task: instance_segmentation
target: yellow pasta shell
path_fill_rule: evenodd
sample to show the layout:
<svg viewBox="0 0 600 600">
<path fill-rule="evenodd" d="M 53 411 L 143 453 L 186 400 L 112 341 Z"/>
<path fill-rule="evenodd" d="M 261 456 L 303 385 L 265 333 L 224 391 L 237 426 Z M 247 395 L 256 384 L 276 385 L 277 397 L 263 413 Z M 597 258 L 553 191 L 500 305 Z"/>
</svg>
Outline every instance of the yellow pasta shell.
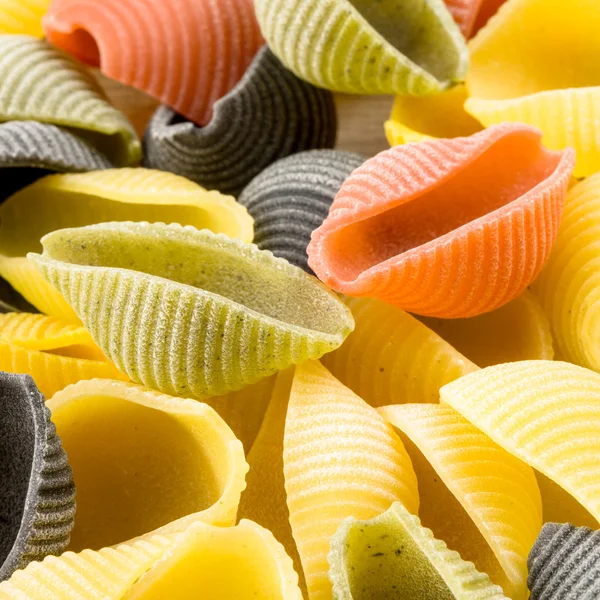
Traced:
<svg viewBox="0 0 600 600">
<path fill-rule="evenodd" d="M 468 375 L 443 387 L 441 391 L 442 401 L 449 404 L 501 446 L 545 476 L 540 485 L 544 507 L 544 520 L 551 518 L 561 521 L 573 521 L 578 525 L 594 522 L 597 528 L 600 517 L 600 468 L 598 461 L 600 438 L 600 375 L 586 369 L 568 363 L 547 361 L 522 361 L 491 367 Z M 584 508 L 573 511 L 573 498 Z M 568 493 L 560 492 L 557 487 Z"/>
<path fill-rule="evenodd" d="M 42 25 L 42 18 L 49 6 L 51 0 L 0 0 L 0 34 L 25 34 L 40 38 L 44 36 Z"/>
<path fill-rule="evenodd" d="M 190 225 L 250 242 L 253 237 L 253 221 L 246 209 L 232 197 L 215 192 L 209 192 L 185 178 L 169 173 L 147 169 L 114 169 L 87 173 L 50 175 L 19 191 L 0 206 L 0 275 L 42 312 L 76 321 L 77 317 L 59 293 L 54 290 L 25 258 L 27 253 L 41 250 L 40 240 L 43 236 L 58 229 L 88 225 L 108 221 L 146 220 Z"/>
<path fill-rule="evenodd" d="M 355 320 L 355 329 L 340 348 L 321 359 L 323 363 L 337 379 L 374 407 L 402 403 L 438 402 L 440 387 L 478 368 L 434 332 L 412 316 L 398 308 L 373 299 L 350 298 L 345 302 L 351 310 Z"/>
<path fill-rule="evenodd" d="M 600 230 L 600 173 L 581 182 L 569 192 L 556 242 L 546 265 L 533 289 L 541 301 L 550 321 L 559 352 L 566 360 L 600 372 L 600 347 L 598 330 L 600 302 L 600 239 L 598 234 Z"/>
<path fill-rule="evenodd" d="M 302 562 L 310 600 L 331 598 L 332 588 L 329 580 L 327 557 L 331 538 L 343 520 L 349 517 L 360 519 L 372 518 L 389 508 L 394 501 L 401 501 L 413 514 L 418 508 L 418 494 L 416 478 L 409 458 L 399 437 L 376 411 L 338 381 L 318 362 L 311 361 L 296 367 L 285 425 L 283 456 L 286 493 L 292 530 Z"/>
<path fill-rule="evenodd" d="M 241 443 L 214 410 L 205 404 L 167 396 L 133 384 L 104 380 L 92 380 L 71 386 L 54 396 L 48 403 L 56 427 L 72 466 L 77 493 L 77 521 L 71 537 L 70 549 L 77 551 L 85 548 L 98 549 L 153 532 L 162 535 L 183 531 L 192 521 L 199 520 L 221 526 L 232 525 L 235 521 L 240 495 L 245 486 L 247 468 Z"/>
<path fill-rule="evenodd" d="M 600 50 L 600 4 L 595 0 L 508 0 L 470 43 L 471 67 L 467 82 L 471 96 L 465 104 L 466 110 L 486 126 L 507 121 L 526 123 L 542 130 L 544 145 L 552 149 L 562 149 L 571 145 L 577 152 L 576 176 L 583 177 L 600 170 L 600 144 L 596 126 L 600 117 L 600 75 L 597 68 L 597 57 Z M 548 35 L 549 31 L 560 32 L 559 37 Z"/>
<path fill-rule="evenodd" d="M 538 299 L 531 292 L 526 291 L 519 297 L 500 308 L 488 313 L 468 319 L 440 319 L 420 316 L 416 317 L 474 363 L 481 367 L 522 360 L 552 360 L 554 356 L 553 341 L 550 329 L 550 324 Z"/>
<path fill-rule="evenodd" d="M 221 528 L 197 522 L 176 538 L 174 542 L 148 572 L 139 579 L 122 600 L 156 600 L 194 598 L 209 600 L 233 599 L 240 600 L 303 600 L 297 583 L 298 577 L 293 568 L 291 559 L 269 531 L 248 520 L 242 520 L 237 527 Z"/>
<path fill-rule="evenodd" d="M 507 596 L 519 600 L 527 598 L 527 557 L 543 524 L 541 498 L 533 470 L 499 446 L 452 408 L 437 404 L 393 405 L 379 409 L 380 413 L 403 434 L 403 440 L 416 470 L 421 498 L 420 516 L 424 526 L 429 528 L 453 550 L 458 551 L 462 558 L 473 562 L 478 570 L 488 573 L 493 582 L 502 586 Z"/>
</svg>

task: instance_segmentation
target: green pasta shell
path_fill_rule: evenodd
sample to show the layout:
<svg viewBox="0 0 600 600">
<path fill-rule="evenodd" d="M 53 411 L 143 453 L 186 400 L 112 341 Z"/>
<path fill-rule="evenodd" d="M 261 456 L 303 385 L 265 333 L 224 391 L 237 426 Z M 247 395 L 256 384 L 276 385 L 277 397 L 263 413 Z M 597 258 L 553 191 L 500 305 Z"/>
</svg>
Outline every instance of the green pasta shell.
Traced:
<svg viewBox="0 0 600 600">
<path fill-rule="evenodd" d="M 300 77 L 318 86 L 345 93 L 372 94 L 407 94 L 419 96 L 438 93 L 465 79 L 468 66 L 468 52 L 464 38 L 442 0 L 255 0 L 256 13 L 264 36 L 272 50 L 288 69 Z"/>
<path fill-rule="evenodd" d="M 132 126 L 123 114 L 112 106 L 92 74 L 67 54 L 44 41 L 25 35 L 0 35 L 0 122 L 29 120 L 61 126 L 89 142 L 109 158 L 112 163 L 118 166 L 137 165 L 141 159 L 141 145 Z"/>
<path fill-rule="evenodd" d="M 493 584 L 487 575 L 477 571 L 472 563 L 462 560 L 459 553 L 449 550 L 444 542 L 435 538 L 430 530 L 421 525 L 419 518 L 409 513 L 401 503 L 396 502 L 386 512 L 371 520 L 361 521 L 351 518 L 344 521 L 332 539 L 329 560 L 334 600 L 479 600 L 508 600 L 500 587 Z"/>
<path fill-rule="evenodd" d="M 109 359 L 134 381 L 169 394 L 201 399 L 239 389 L 291 365 L 318 358 L 339 346 L 355 325 L 351 313 L 338 298 L 315 278 L 253 245 L 189 226 L 123 222 L 54 231 L 42 239 L 43 255 L 28 254 L 46 278 L 65 298 Z"/>
</svg>

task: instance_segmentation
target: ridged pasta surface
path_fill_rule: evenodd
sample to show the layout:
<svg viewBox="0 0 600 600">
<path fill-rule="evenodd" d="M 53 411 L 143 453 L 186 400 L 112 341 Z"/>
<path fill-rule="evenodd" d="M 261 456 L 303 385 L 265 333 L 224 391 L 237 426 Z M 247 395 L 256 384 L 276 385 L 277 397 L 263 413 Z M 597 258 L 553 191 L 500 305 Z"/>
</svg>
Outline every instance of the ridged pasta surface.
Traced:
<svg viewBox="0 0 600 600">
<path fill-rule="evenodd" d="M 0 3 L 0 34 L 25 34 L 40 38 L 43 37 L 42 22 L 42 18 L 50 4 L 51 0 L 2 0 Z"/>
</svg>

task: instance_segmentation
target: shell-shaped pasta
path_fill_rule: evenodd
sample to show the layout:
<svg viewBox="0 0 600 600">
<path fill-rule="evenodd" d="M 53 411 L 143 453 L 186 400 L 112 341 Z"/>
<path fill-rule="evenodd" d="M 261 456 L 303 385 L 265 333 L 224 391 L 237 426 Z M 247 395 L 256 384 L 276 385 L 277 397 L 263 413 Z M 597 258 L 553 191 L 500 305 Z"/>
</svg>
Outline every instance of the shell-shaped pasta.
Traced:
<svg viewBox="0 0 600 600">
<path fill-rule="evenodd" d="M 97 550 L 140 536 L 164 535 L 181 532 L 197 519 L 220 527 L 234 524 L 247 469 L 242 444 L 212 408 L 196 401 L 170 397 L 130 383 L 97 379 L 72 385 L 54 396 L 47 404 L 70 461 L 77 490 L 77 517 L 69 549 L 79 551 L 86 548 Z"/>
<path fill-rule="evenodd" d="M 500 7 L 506 0 L 444 0 L 446 5 L 460 28 L 464 36 L 468 38 L 470 37 L 486 24 L 489 19 L 497 12 Z"/>
<path fill-rule="evenodd" d="M 559 0 L 509 0 L 470 44 L 472 66 L 467 79 L 471 96 L 465 108 L 485 125 L 510 121 L 526 123 L 540 128 L 544 135 L 543 142 L 549 148 L 560 149 L 570 146 L 577 150 L 576 177 L 589 176 L 600 169 L 600 145 L 597 127 L 600 111 L 600 79 L 595 58 L 600 50 L 600 43 L 597 33 L 600 22 L 600 5 L 594 0 L 576 0 L 572 4 Z M 561 31 L 561 43 L 556 45 L 547 31 Z M 561 69 L 554 68 L 559 62 Z"/>
<path fill-rule="evenodd" d="M 50 4 L 51 0 L 0 0 L 0 34 L 25 34 L 40 38 L 43 38 L 42 19 Z"/>
<path fill-rule="evenodd" d="M 44 41 L 23 35 L 0 35 L 0 122 L 30 120 L 67 127 L 81 137 L 88 140 L 117 166 L 134 165 L 141 160 L 141 145 L 132 126 L 122 114 L 110 105 L 95 78 L 73 59 Z"/>
<path fill-rule="evenodd" d="M 272 600 L 302 600 L 302 595 L 298 586 L 298 577 L 293 568 L 292 562 L 271 532 L 248 520 L 243 520 L 235 527 L 216 527 L 199 522 L 192 525 L 183 533 L 177 537 L 161 558 L 131 588 L 122 600 L 163 600 L 167 598 L 227 598 L 239 600 L 254 600 L 258 598 Z"/>
<path fill-rule="evenodd" d="M 391 93 L 419 95 L 438 93 L 464 78 L 468 65 L 468 53 L 461 33 L 441 0 L 416 0 L 408 4 L 400 0 L 373 3 L 369 0 L 255 0 L 256 13 L 263 33 L 269 45 L 286 67 L 303 79 L 321 87 L 341 92 L 365 94 Z"/>
<path fill-rule="evenodd" d="M 531 600 L 575 600 L 592 599 L 600 596 L 600 581 L 597 575 L 600 568 L 600 533 L 586 527 L 576 527 L 570 524 L 546 523 L 543 528 L 531 552 L 529 559 L 529 587 L 531 591 Z"/>
<path fill-rule="evenodd" d="M 478 368 L 434 332 L 403 310 L 376 300 L 368 299 L 348 298 L 345 303 L 351 309 L 355 322 L 355 329 L 340 348 L 323 357 L 322 361 L 335 377 L 359 396 L 374 407 L 403 403 L 437 403 L 439 399 L 439 390 L 444 385 Z"/>
<path fill-rule="evenodd" d="M 59 554 L 68 546 L 75 513 L 75 491 L 71 469 L 42 396 L 29 376 L 0 373 L 0 400 L 2 407 L 0 415 L 0 467 L 2 471 L 2 484 L 0 488 L 0 502 L 2 509 L 0 552 L 0 581 L 7 579 L 15 570 L 25 567 L 29 562 L 42 559 L 49 554 Z"/>
<path fill-rule="evenodd" d="M 276 160 L 298 152 L 315 148 L 331 148 L 335 145 L 337 126 L 336 110 L 332 94 L 299 79 L 284 67 L 266 45 L 256 56 L 240 82 L 226 95 L 215 103 L 211 120 L 203 128 L 182 119 L 176 112 L 164 105 L 158 108 L 146 131 L 144 141 L 146 166 L 181 174 L 208 188 L 237 196 L 252 179 Z"/>
<path fill-rule="evenodd" d="M 30 262 L 25 259 L 28 252 L 40 250 L 40 238 L 57 229 L 87 225 L 105 221 L 143 220 L 181 223 L 251 241 L 253 236 L 253 221 L 245 208 L 231 197 L 207 191 L 185 178 L 159 171 L 143 169 L 110 169 L 96 172 L 48 176 L 16 193 L 0 206 L 0 274 L 12 284 L 14 288 L 45 313 L 76 321 L 77 317 L 61 295 L 48 284 Z"/>
<path fill-rule="evenodd" d="M 178 0 L 174 2 L 159 0 L 54 0 L 44 20 L 44 30 L 50 42 L 70 52 L 87 64 L 100 68 L 105 76 L 136 88 L 170 106 L 180 114 L 200 125 L 206 125 L 210 120 L 214 103 L 236 85 L 254 56 L 263 43 L 251 0 Z"/>
<path fill-rule="evenodd" d="M 131 587 L 173 544 L 173 536 L 163 536 L 157 535 L 145 540 L 139 540 L 112 548 L 103 548 L 98 551 L 86 549 L 79 553 L 67 552 L 59 556 L 50 556 L 39 562 L 31 562 L 26 569 L 18 571 L 7 581 L 0 583 L 0 600 L 82 600 L 120 600 Z"/>
<path fill-rule="evenodd" d="M 600 470 L 597 465 L 598 445 L 600 438 L 600 375 L 588 370 L 568 363 L 547 361 L 522 361 L 492 367 L 470 374 L 443 387 L 441 391 L 441 401 L 448 403 L 501 446 L 540 472 L 574 499 L 589 512 L 588 518 L 597 524 L 600 519 Z M 546 501 L 544 485 L 540 482 L 545 512 L 553 513 L 552 518 L 577 521 L 581 515 L 558 514 L 563 508 L 553 499 L 553 505 Z"/>
<path fill-rule="evenodd" d="M 247 207 L 255 222 L 255 234 L 254 243 L 262 250 L 268 250 L 310 273 L 306 251 L 312 233 L 326 218 L 334 198 L 348 176 L 364 162 L 365 158 L 357 154 L 333 150 L 312 150 L 287 157 L 276 162 L 252 180 L 239 197 L 239 202 Z"/>
<path fill-rule="evenodd" d="M 109 362 L 84 328 L 62 320 L 37 314 L 13 313 L 0 315 L 0 371 L 30 375 L 43 395 L 49 398 L 62 389 L 77 382 L 94 378 L 118 379 L 127 381 L 128 377 Z"/>
<path fill-rule="evenodd" d="M 32 183 L 49 172 L 83 172 L 111 168 L 111 164 L 105 156 L 82 140 L 67 131 L 55 126 L 31 121 L 13 121 L 0 124 L 0 167 L 2 174 L 2 189 L 0 193 L 0 202 L 23 187 Z"/>
<path fill-rule="evenodd" d="M 0 277 L 0 314 L 3 314 L 11 312 L 25 312 L 34 313 L 38 310 L 31 305 L 5 280 Z"/>
<path fill-rule="evenodd" d="M 400 431 L 417 475 L 421 503 L 420 516 L 423 525 L 432 530 L 437 538 L 442 539 L 465 560 L 473 561 L 477 569 L 488 574 L 494 583 L 502 586 L 507 596 L 516 600 L 527 598 L 527 558 L 542 525 L 542 503 L 534 471 L 495 443 L 452 408 L 437 404 L 387 406 L 379 409 L 384 418 Z"/>
<path fill-rule="evenodd" d="M 471 317 L 496 309 L 518 296 L 536 277 L 547 259 L 556 236 L 574 160 L 573 151 L 555 152 L 541 146 L 539 132 L 524 125 L 506 124 L 489 128 L 470 137 L 430 141 L 394 147 L 369 160 L 349 177 L 334 200 L 329 216 L 313 234 L 308 250 L 309 264 L 322 281 L 334 289 L 352 296 L 374 297 L 418 314 L 448 318 Z"/>
<path fill-rule="evenodd" d="M 598 313 L 598 289 L 600 278 L 600 247 L 597 234 L 600 224 L 600 173 L 578 184 L 569 192 L 557 239 L 549 260 L 533 289 L 541 301 L 550 322 L 559 353 L 567 360 L 600 372 L 600 346 L 597 333 Z"/>
<path fill-rule="evenodd" d="M 331 291 L 300 269 L 251 245 L 189 226 L 140 223 L 107 223 L 76 229 L 61 230 L 43 237 L 44 255 L 28 255 L 45 276 L 68 301 L 108 358 L 134 381 L 173 395 L 203 398 L 240 389 L 291 365 L 319 357 L 340 345 L 354 327 L 351 313 Z"/>
<path fill-rule="evenodd" d="M 468 319 L 441 319 L 426 317 L 419 318 L 422 322 L 479 367 L 484 367 L 523 360 L 552 360 L 554 356 L 553 340 L 550 330 L 550 324 L 538 299 L 531 292 L 526 291 L 522 295 L 500 308 L 488 313 Z"/>
<path fill-rule="evenodd" d="M 464 103 L 468 96 L 465 85 L 459 85 L 441 94 L 425 97 L 397 96 L 395 100 L 391 116 L 385 124 L 385 131 L 390 146 L 395 146 L 407 143 L 419 142 L 434 138 L 448 138 L 468 136 L 480 131 L 482 127 L 479 122 L 464 110 Z"/>
<path fill-rule="evenodd" d="M 421 525 L 419 518 L 409 513 L 399 501 L 377 517 L 364 521 L 349 519 L 342 524 L 332 540 L 329 560 L 331 565 L 330 578 L 333 584 L 333 600 L 365 600 L 369 598 L 386 598 L 430 600 L 507 600 L 500 587 L 492 584 L 488 576 L 477 571 L 472 563 L 464 561 L 457 552 L 449 550 L 444 542 L 435 538 L 430 530 Z"/>
<path fill-rule="evenodd" d="M 377 412 L 339 382 L 317 362 L 308 362 L 296 367 L 286 418 L 283 451 L 285 486 L 292 530 L 302 562 L 310 600 L 331 597 L 327 558 L 331 538 L 343 520 L 349 517 L 369 519 L 389 508 L 394 501 L 401 501 L 412 513 L 418 510 L 418 494 L 416 478 L 409 458 L 399 437 Z"/>
</svg>

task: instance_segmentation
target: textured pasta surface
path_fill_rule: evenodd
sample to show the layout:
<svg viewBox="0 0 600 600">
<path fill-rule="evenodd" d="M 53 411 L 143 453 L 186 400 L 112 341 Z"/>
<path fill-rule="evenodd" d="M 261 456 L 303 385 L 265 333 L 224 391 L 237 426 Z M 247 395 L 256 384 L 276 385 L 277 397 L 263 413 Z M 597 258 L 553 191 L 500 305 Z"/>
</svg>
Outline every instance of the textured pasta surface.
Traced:
<svg viewBox="0 0 600 600">
<path fill-rule="evenodd" d="M 333 150 L 314 150 L 295 154 L 276 162 L 252 180 L 239 197 L 239 202 L 247 207 L 255 222 L 255 242 L 260 249 L 272 251 L 275 256 L 284 258 L 293 264 L 311 273 L 306 250 L 313 232 L 326 218 L 334 198 L 348 176 L 365 161 L 365 157 L 357 154 Z"/>
<path fill-rule="evenodd" d="M 334 600 L 371 600 L 377 598 L 393 598 L 397 600 L 482 600 L 506 600 L 501 588 L 492 584 L 488 576 L 477 571 L 472 563 L 464 561 L 457 552 L 449 550 L 444 542 L 435 538 L 430 530 L 421 525 L 419 518 L 411 514 L 401 503 L 397 502 L 381 515 L 366 521 L 350 519 L 343 522 L 332 540 L 329 558 Z"/>
<path fill-rule="evenodd" d="M 464 79 L 468 65 L 468 52 L 462 36 L 442 0 L 394 0 L 385 3 L 362 0 L 255 0 L 256 13 L 264 36 L 269 45 L 285 66 L 300 77 L 321 87 L 345 93 L 427 95 L 439 92 Z"/>
<path fill-rule="evenodd" d="M 267 46 L 259 51 L 241 80 L 229 93 L 215 103 L 211 120 L 203 128 L 181 118 L 174 110 L 164 105 L 158 108 L 147 128 L 144 140 L 146 165 L 183 175 L 205 187 L 237 196 L 249 182 L 271 164 L 281 158 L 315 148 L 332 148 L 336 142 L 337 118 L 333 95 L 298 78 L 284 67 Z"/>
<path fill-rule="evenodd" d="M 154 533 L 164 535 L 181 532 L 195 519 L 219 526 L 230 526 L 235 522 L 240 495 L 245 486 L 246 465 L 242 444 L 213 409 L 196 401 L 170 397 L 130 383 L 97 379 L 76 384 L 55 395 L 47 404 L 72 466 L 77 493 L 77 517 L 69 549 L 77 552 L 86 549 L 98 550 L 141 536 L 148 540 Z"/>
<path fill-rule="evenodd" d="M 438 403 L 439 391 L 442 386 L 466 374 L 476 370 L 476 366 L 433 331 L 403 310 L 376 300 L 360 298 L 347 298 L 346 303 L 351 310 L 355 321 L 355 329 L 340 348 L 322 358 L 322 362 L 334 376 L 372 406 L 407 403 Z"/>
<path fill-rule="evenodd" d="M 44 20 L 44 30 L 50 42 L 66 50 L 87 64 L 100 68 L 103 74 L 124 84 L 132 86 L 158 99 L 195 123 L 205 126 L 210 120 L 214 103 L 234 87 L 263 43 L 255 17 L 252 0 L 177 0 L 170 2 L 159 0 L 54 0 Z"/>
<path fill-rule="evenodd" d="M 102 90 L 91 73 L 87 72 L 79 63 L 45 41 L 24 35 L 2 35 L 0 39 L 0 122 L 30 120 L 66 127 L 91 143 L 117 166 L 135 165 L 141 160 L 141 145 L 132 126 L 124 116 L 109 104 Z"/>
<path fill-rule="evenodd" d="M 68 301 L 108 358 L 134 381 L 173 395 L 202 398 L 240 389 L 293 364 L 321 356 L 339 346 L 354 327 L 351 313 L 333 293 L 301 270 L 251 245 L 189 226 L 140 223 L 107 223 L 83 228 L 61 230 L 43 237 L 44 255 L 29 255 L 45 276 Z"/>
<path fill-rule="evenodd" d="M 331 598 L 332 590 L 328 575 L 327 557 L 331 537 L 345 518 L 369 519 L 386 510 L 396 501 L 401 501 L 412 513 L 418 510 L 418 494 L 415 476 L 410 460 L 399 437 L 376 411 L 338 381 L 317 362 L 308 362 L 296 367 L 286 418 L 283 451 L 285 486 L 292 530 L 304 571 L 310 599 Z"/>
<path fill-rule="evenodd" d="M 42 18 L 50 4 L 51 0 L 0 0 L 0 34 L 25 34 L 40 38 L 43 37 L 42 22 Z"/>
<path fill-rule="evenodd" d="M 75 491 L 72 472 L 43 397 L 29 376 L 0 373 L 0 467 L 2 474 L 2 484 L 0 488 L 0 504 L 2 508 L 2 519 L 0 523 L 0 582 L 8 578 L 15 570 L 23 568 L 32 561 L 41 560 L 49 554 L 58 554 L 66 549 L 73 526 L 75 511 Z"/>
<path fill-rule="evenodd" d="M 419 485 L 421 521 L 465 560 L 473 561 L 477 569 L 488 574 L 494 583 L 502 586 L 507 596 L 516 600 L 527 598 L 527 557 L 542 525 L 542 506 L 540 494 L 533 470 L 499 446 L 453 409 L 444 405 L 414 404 L 386 406 L 380 409 L 380 414 L 400 432 L 415 469 Z"/>
<path fill-rule="evenodd" d="M 418 314 L 448 318 L 472 317 L 498 308 L 522 293 L 538 274 L 546 260 L 556 236 L 574 161 L 573 151 L 557 152 L 548 150 L 541 145 L 539 132 L 524 125 L 504 124 L 487 129 L 470 137 L 429 141 L 395 147 L 379 154 L 354 171 L 341 188 L 323 225 L 315 231 L 308 249 L 309 264 L 322 281 L 337 291 L 353 296 L 374 297 Z"/>
<path fill-rule="evenodd" d="M 441 388 L 441 400 L 449 404 L 505 449 L 533 467 L 580 505 L 579 511 L 571 513 L 572 508 L 551 488 L 540 483 L 545 514 L 552 514 L 551 519 L 577 521 L 583 519 L 596 524 L 600 518 L 600 498 L 595 491 L 600 484 L 600 474 L 596 459 L 600 437 L 600 375 L 588 370 L 568 363 L 547 361 L 521 361 L 492 367 L 470 374 Z"/>
<path fill-rule="evenodd" d="M 552 150 L 573 147 L 577 152 L 576 177 L 588 176 L 600 169 L 600 150 L 598 128 L 600 105 L 600 80 L 596 58 L 600 49 L 600 41 L 597 34 L 600 23 L 600 5 L 594 0 L 579 0 L 569 3 L 558 0 L 509 0 L 470 43 L 471 67 L 467 83 L 472 97 L 467 100 L 465 109 L 487 126 L 494 123 L 519 122 L 535 126 L 543 132 L 543 143 Z M 547 31 L 560 31 L 560 42 L 548 35 Z"/>
</svg>

